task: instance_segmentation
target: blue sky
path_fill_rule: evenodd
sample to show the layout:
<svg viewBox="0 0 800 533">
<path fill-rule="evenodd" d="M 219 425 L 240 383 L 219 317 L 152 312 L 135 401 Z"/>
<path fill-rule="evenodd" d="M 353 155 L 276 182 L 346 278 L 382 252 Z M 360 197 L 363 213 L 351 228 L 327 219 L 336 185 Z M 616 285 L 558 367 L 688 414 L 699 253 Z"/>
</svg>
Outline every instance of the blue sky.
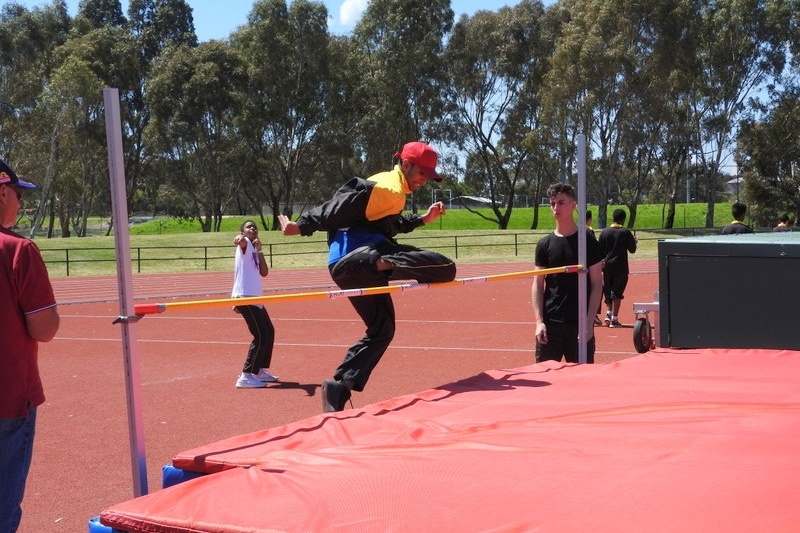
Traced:
<svg viewBox="0 0 800 533">
<path fill-rule="evenodd" d="M 200 41 L 225 38 L 238 27 L 244 24 L 255 0 L 187 0 L 188 4 L 192 7 L 196 33 Z M 368 0 L 323 0 L 329 11 L 329 28 L 332 33 L 342 34 L 350 32 L 366 7 Z M 486 10 L 495 11 L 504 6 L 517 4 L 517 0 L 450 0 L 457 19 L 462 14 L 472 15 L 478 10 Z M 30 7 L 46 5 L 51 2 L 47 0 L 9 0 Z M 66 0 L 71 16 L 76 14 L 80 0 Z M 128 0 L 121 0 L 123 12 L 127 14 Z"/>
</svg>

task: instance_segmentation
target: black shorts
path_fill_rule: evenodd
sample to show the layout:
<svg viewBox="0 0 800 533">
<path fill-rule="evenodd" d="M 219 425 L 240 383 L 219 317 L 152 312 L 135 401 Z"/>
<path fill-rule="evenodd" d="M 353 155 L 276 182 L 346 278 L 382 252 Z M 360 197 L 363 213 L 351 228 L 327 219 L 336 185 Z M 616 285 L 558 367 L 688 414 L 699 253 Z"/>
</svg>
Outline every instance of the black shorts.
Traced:
<svg viewBox="0 0 800 533">
<path fill-rule="evenodd" d="M 606 303 L 611 303 L 612 300 L 620 300 L 624 298 L 624 292 L 628 283 L 629 275 L 628 273 L 611 273 L 603 272 L 603 291 Z"/>
<path fill-rule="evenodd" d="M 545 346 L 536 342 L 536 363 L 550 360 L 557 361 L 561 361 L 563 356 L 566 361 L 572 363 L 579 363 L 578 328 L 577 324 L 546 323 L 548 342 Z M 587 343 L 587 363 L 594 363 L 595 341 L 595 337 L 593 336 Z"/>
</svg>

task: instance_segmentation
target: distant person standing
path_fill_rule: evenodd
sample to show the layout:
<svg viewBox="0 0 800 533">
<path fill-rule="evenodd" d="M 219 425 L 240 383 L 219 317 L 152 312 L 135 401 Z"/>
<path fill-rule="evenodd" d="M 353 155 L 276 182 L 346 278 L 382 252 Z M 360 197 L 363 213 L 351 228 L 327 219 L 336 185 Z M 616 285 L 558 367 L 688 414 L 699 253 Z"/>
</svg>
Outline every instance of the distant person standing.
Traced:
<svg viewBox="0 0 800 533">
<path fill-rule="evenodd" d="M 38 365 L 38 342 L 49 342 L 57 332 L 60 322 L 57 306 L 47 270 L 38 248 L 33 242 L 10 230 L 15 225 L 23 192 L 36 186 L 19 178 L 5 161 L 0 158 L 0 328 L 3 346 L 0 350 L 0 533 L 14 533 L 18 529 L 22 514 L 21 505 L 32 457 L 37 408 L 45 401 Z"/>
<path fill-rule="evenodd" d="M 792 231 L 790 225 L 790 220 L 788 214 L 784 213 L 779 217 L 778 221 L 778 225 L 771 230 L 774 232 L 788 232 Z"/>
<path fill-rule="evenodd" d="M 593 228 L 593 215 L 591 210 L 587 209 L 585 216 L 585 224 L 587 228 L 591 233 L 593 235 L 595 235 L 595 231 Z"/>
<path fill-rule="evenodd" d="M 253 338 L 248 350 L 246 360 L 241 373 L 236 382 L 236 388 L 264 388 L 268 382 L 275 382 L 279 379 L 268 371 L 270 365 L 274 346 L 275 330 L 264 304 L 236 305 L 233 309 L 243 317 Z M 263 291 L 260 279 L 268 275 L 268 270 L 255 222 L 247 219 L 241 226 L 241 234 L 233 238 L 236 249 L 234 265 L 234 282 L 231 298 L 238 298 L 262 296 Z"/>
<path fill-rule="evenodd" d="M 753 229 L 743 222 L 748 207 L 743 203 L 737 201 L 733 203 L 731 209 L 734 220 L 723 228 L 722 234 L 744 234 L 753 233 Z"/>
<path fill-rule="evenodd" d="M 636 253 L 638 239 L 624 226 L 626 219 L 626 212 L 622 209 L 615 209 L 612 215 L 613 224 L 602 230 L 599 241 L 604 254 L 603 279 L 603 291 L 607 308 L 605 324 L 613 328 L 622 326 L 618 319 L 620 307 L 629 278 L 629 272 L 628 253 Z"/>
</svg>

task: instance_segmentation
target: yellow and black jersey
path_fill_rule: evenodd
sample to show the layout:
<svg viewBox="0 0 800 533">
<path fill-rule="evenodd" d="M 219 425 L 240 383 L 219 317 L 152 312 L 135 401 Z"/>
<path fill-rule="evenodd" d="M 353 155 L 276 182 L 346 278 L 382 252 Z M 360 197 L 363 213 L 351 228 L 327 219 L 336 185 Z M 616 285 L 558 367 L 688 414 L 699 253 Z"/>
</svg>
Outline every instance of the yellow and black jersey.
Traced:
<svg viewBox="0 0 800 533">
<path fill-rule="evenodd" d="M 331 199 L 301 215 L 297 221 L 301 234 L 307 237 L 320 230 L 328 231 L 330 243 L 336 230 L 347 230 L 364 234 L 380 234 L 390 239 L 399 233 L 407 233 L 423 225 L 422 217 L 416 214 L 402 215 L 407 195 L 411 192 L 398 165 L 391 170 L 377 174 L 367 179 L 353 178 L 343 185 Z"/>
</svg>

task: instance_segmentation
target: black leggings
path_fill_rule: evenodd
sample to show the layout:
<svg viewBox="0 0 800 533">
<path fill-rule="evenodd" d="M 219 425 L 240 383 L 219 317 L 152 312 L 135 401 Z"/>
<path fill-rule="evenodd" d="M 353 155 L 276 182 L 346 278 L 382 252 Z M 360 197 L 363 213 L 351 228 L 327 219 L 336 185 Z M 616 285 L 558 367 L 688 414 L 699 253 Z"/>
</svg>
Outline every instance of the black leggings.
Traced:
<svg viewBox="0 0 800 533">
<path fill-rule="evenodd" d="M 242 372 L 256 374 L 263 368 L 270 368 L 275 336 L 275 329 L 265 308 L 258 305 L 246 305 L 244 306 L 236 306 L 235 310 L 241 314 L 247 324 L 253 339 L 248 349 L 247 356 Z"/>
</svg>

